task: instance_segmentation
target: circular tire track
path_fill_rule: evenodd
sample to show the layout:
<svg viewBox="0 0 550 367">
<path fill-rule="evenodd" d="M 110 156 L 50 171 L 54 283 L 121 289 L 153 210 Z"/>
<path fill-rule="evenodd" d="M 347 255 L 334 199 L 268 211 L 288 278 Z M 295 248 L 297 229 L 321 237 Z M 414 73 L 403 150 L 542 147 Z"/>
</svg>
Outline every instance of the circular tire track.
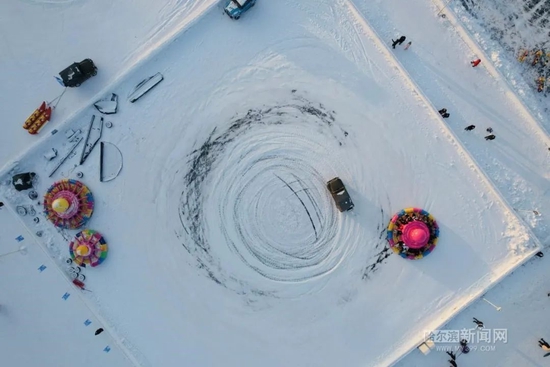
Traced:
<svg viewBox="0 0 550 367">
<path fill-rule="evenodd" d="M 345 216 L 338 213 L 326 188 L 326 181 L 336 175 L 346 176 L 346 166 L 333 152 L 343 145 L 347 133 L 336 125 L 335 111 L 330 112 L 321 104 L 315 104 L 294 94 L 290 103 L 250 110 L 244 116 L 234 118 L 224 131 L 217 126 L 203 144 L 190 154 L 179 206 L 180 220 L 186 234 L 185 248 L 214 281 L 231 289 L 249 287 L 257 292 L 264 292 L 266 279 L 282 282 L 304 282 L 323 275 L 335 269 L 354 245 L 356 241 L 342 241 L 342 234 L 346 232 Z"/>
</svg>

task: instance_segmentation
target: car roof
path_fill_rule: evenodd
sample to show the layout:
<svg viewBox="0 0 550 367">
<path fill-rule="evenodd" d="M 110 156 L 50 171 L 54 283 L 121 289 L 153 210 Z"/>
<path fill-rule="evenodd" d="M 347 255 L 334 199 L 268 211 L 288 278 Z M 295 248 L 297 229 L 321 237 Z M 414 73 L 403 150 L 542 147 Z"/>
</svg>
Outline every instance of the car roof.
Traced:
<svg viewBox="0 0 550 367">
<path fill-rule="evenodd" d="M 344 189 L 345 187 L 341 179 L 337 177 L 331 180 L 330 180 L 328 184 L 330 185 L 331 190 L 339 190 L 337 191 Z"/>
</svg>

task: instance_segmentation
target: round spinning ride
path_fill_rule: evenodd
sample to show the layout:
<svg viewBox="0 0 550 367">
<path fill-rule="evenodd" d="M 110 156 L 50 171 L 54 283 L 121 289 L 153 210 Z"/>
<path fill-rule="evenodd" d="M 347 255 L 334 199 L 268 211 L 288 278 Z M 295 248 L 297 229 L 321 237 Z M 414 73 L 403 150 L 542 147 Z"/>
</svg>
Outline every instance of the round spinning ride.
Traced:
<svg viewBox="0 0 550 367">
<path fill-rule="evenodd" d="M 429 254 L 435 247 L 437 243 L 439 235 L 439 228 L 437 223 L 433 216 L 425 210 L 417 208 L 406 208 L 393 216 L 387 228 L 387 239 L 392 250 L 404 258 L 415 260 L 420 259 Z"/>
<path fill-rule="evenodd" d="M 70 255 L 74 262 L 80 266 L 87 265 L 94 267 L 102 263 L 107 256 L 108 248 L 106 241 L 100 233 L 96 231 L 88 229 L 85 229 L 77 234 L 74 239 L 69 245 Z"/>
<path fill-rule="evenodd" d="M 94 209 L 94 200 L 92 194 L 86 185 L 79 181 L 71 179 L 64 179 L 55 183 L 49 188 L 44 196 L 44 208 L 47 218 L 57 227 L 68 229 L 74 229 L 79 228 L 85 225 L 91 217 Z"/>
</svg>

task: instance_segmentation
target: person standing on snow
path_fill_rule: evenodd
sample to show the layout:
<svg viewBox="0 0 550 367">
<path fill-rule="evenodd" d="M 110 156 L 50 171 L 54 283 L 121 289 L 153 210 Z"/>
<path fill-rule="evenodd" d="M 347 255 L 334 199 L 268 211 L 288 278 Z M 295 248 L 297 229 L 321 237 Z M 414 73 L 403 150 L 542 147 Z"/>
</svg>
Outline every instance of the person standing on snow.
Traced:
<svg viewBox="0 0 550 367">
<path fill-rule="evenodd" d="M 482 328 L 484 327 L 484 323 L 476 318 L 474 316 L 473 321 L 477 326 L 478 328 Z"/>
<path fill-rule="evenodd" d="M 392 38 L 392 46 L 394 50 L 396 45 L 401 45 L 406 39 L 406 37 L 404 36 L 402 36 L 396 40 L 393 40 Z"/>
<path fill-rule="evenodd" d="M 472 68 L 473 67 L 474 67 L 478 66 L 481 62 L 481 60 L 479 59 L 475 59 L 477 60 L 471 61 Z"/>
<path fill-rule="evenodd" d="M 407 49 L 411 46 L 412 42 L 410 42 L 412 41 L 408 42 L 404 48 L 404 50 L 409 50 Z"/>
<path fill-rule="evenodd" d="M 405 36 L 401 36 L 398 40 L 398 44 L 400 45 L 404 43 L 403 42 L 407 39 L 406 38 Z"/>
<path fill-rule="evenodd" d="M 447 112 L 447 109 L 445 108 L 443 108 L 437 112 L 441 113 L 439 114 L 442 115 Z"/>
</svg>

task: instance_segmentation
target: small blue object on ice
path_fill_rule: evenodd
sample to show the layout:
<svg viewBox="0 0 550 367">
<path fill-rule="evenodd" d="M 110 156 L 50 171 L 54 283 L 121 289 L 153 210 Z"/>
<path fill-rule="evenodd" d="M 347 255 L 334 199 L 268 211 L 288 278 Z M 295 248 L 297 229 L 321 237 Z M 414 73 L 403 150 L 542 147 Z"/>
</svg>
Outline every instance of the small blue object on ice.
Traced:
<svg viewBox="0 0 550 367">
<path fill-rule="evenodd" d="M 86 319 L 84 323 L 85 326 L 89 326 L 92 322 L 88 319 Z"/>
<path fill-rule="evenodd" d="M 21 235 L 19 235 L 19 236 L 15 238 L 18 242 L 20 242 L 24 240 L 24 237 Z"/>
<path fill-rule="evenodd" d="M 47 267 L 44 265 L 42 265 L 38 268 L 39 272 L 43 272 Z"/>
<path fill-rule="evenodd" d="M 108 346 L 107 346 L 102 350 L 107 353 L 110 352 L 111 348 Z"/>
<path fill-rule="evenodd" d="M 66 300 L 69 298 L 70 294 L 70 293 L 66 292 L 62 297 L 65 301 Z"/>
<path fill-rule="evenodd" d="M 255 5 L 256 0 L 229 0 L 226 4 L 224 11 L 230 18 L 235 19 L 239 19 L 241 15 Z"/>
</svg>

